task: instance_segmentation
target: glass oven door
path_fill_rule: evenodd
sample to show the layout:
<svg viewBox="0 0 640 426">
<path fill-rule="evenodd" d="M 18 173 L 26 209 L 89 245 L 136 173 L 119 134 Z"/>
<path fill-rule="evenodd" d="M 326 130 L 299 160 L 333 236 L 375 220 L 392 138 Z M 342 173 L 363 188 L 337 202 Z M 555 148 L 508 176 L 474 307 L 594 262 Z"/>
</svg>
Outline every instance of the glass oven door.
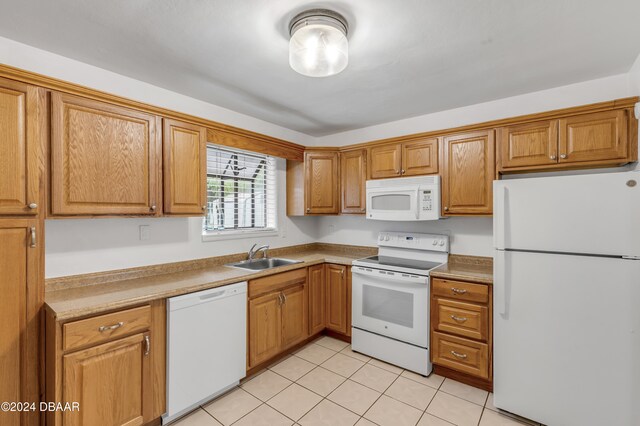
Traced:
<svg viewBox="0 0 640 426">
<path fill-rule="evenodd" d="M 352 270 L 352 320 L 353 326 L 358 328 L 422 347 L 428 347 L 429 333 L 429 319 L 428 315 L 429 297 L 428 276 L 412 277 L 405 276 L 401 273 L 354 266 Z"/>
</svg>

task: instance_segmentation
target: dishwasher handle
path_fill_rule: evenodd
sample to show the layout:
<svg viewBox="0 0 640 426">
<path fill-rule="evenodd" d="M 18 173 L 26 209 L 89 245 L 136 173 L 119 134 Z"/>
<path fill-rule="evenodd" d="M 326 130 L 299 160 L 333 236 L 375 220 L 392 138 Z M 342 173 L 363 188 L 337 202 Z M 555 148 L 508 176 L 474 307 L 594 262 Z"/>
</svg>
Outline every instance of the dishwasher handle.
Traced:
<svg viewBox="0 0 640 426">
<path fill-rule="evenodd" d="M 212 302 L 235 296 L 244 295 L 247 291 L 247 282 L 243 282 L 206 290 L 175 297 L 168 300 L 168 311 L 175 311 L 186 308 Z"/>
</svg>

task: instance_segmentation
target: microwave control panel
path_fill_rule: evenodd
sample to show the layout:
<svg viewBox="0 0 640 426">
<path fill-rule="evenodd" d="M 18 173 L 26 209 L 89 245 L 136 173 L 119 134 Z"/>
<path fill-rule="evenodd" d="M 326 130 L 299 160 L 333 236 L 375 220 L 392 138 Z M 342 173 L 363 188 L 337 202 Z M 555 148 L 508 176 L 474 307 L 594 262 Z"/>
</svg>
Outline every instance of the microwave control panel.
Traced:
<svg viewBox="0 0 640 426">
<path fill-rule="evenodd" d="M 421 207 L 422 211 L 432 211 L 433 207 L 432 195 L 432 191 L 430 190 L 422 190 L 421 193 Z"/>
</svg>

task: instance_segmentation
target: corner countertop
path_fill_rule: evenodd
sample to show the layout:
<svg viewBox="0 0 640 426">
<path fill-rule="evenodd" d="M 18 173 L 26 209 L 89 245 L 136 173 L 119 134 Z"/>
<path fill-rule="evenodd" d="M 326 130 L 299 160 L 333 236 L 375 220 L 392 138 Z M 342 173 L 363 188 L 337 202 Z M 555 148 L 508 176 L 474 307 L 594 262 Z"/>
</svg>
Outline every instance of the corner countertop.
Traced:
<svg viewBox="0 0 640 426">
<path fill-rule="evenodd" d="M 434 269 L 430 273 L 430 277 L 467 281 L 491 285 L 493 282 L 493 259 L 489 257 L 468 256 L 456 255 L 450 255 L 448 263 Z"/>
<path fill-rule="evenodd" d="M 189 265 L 183 266 L 183 270 L 167 268 L 170 273 L 162 273 L 161 265 L 152 266 L 153 272 L 141 273 L 144 268 L 134 268 L 138 276 L 128 271 L 115 271 L 106 279 L 106 273 L 60 278 L 48 280 L 45 301 L 46 309 L 59 321 L 64 321 L 85 316 L 128 307 L 151 301 L 208 289 L 323 263 L 332 263 L 350 265 L 353 260 L 373 254 L 378 250 L 374 248 L 320 244 L 279 249 L 271 257 L 284 257 L 302 262 L 294 264 L 255 272 L 224 266 L 227 263 L 243 260 L 242 255 L 235 255 L 208 259 L 200 264 L 196 261 L 179 263 Z"/>
</svg>

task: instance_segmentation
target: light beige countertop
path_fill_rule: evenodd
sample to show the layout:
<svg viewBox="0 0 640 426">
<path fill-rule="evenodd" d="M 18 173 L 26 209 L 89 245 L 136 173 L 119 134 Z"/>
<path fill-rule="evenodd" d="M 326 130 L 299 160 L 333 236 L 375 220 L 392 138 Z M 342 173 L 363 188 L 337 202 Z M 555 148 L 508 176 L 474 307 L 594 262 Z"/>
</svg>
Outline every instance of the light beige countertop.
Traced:
<svg viewBox="0 0 640 426">
<path fill-rule="evenodd" d="M 51 279 L 47 280 L 47 287 L 45 295 L 45 306 L 57 320 L 62 321 L 145 303 L 154 300 L 166 298 L 252 279 L 322 263 L 332 263 L 350 265 L 353 260 L 377 253 L 377 248 L 321 244 L 311 244 L 271 250 L 270 257 L 282 257 L 303 262 L 256 272 L 224 266 L 224 264 L 246 259 L 246 254 L 242 254 L 162 265 L 157 265 L 126 270 Z"/>
<path fill-rule="evenodd" d="M 467 281 L 486 284 L 493 284 L 493 259 L 489 257 L 468 256 L 450 255 L 449 262 L 435 269 L 430 272 L 430 277 Z"/>
</svg>

